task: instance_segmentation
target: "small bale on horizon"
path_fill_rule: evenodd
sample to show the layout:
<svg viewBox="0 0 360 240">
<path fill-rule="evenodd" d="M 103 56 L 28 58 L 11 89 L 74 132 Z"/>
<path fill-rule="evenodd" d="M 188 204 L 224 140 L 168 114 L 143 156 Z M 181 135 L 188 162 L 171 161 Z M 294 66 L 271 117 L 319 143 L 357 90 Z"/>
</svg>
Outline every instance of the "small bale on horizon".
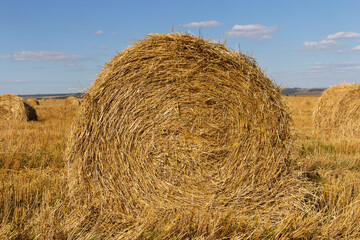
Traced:
<svg viewBox="0 0 360 240">
<path fill-rule="evenodd" d="M 39 105 L 40 104 L 38 100 L 35 98 L 27 98 L 26 100 L 30 105 L 35 106 Z"/>
<path fill-rule="evenodd" d="M 64 101 L 65 101 L 65 105 L 68 106 L 80 106 L 80 100 L 77 98 L 73 96 L 71 96 L 67 97 Z"/>
<path fill-rule="evenodd" d="M 0 120 L 9 120 L 30 121 L 37 121 L 37 114 L 35 110 L 30 104 L 20 97 L 16 95 L 12 94 L 3 94 L 5 95 L 0 95 Z"/>
</svg>

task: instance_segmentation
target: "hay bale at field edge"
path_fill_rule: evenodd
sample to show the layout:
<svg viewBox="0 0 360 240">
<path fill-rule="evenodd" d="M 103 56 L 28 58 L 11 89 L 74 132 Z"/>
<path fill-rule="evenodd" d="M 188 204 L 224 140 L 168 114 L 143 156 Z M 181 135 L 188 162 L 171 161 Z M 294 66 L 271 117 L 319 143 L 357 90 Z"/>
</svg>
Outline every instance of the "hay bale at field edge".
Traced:
<svg viewBox="0 0 360 240">
<path fill-rule="evenodd" d="M 80 100 L 77 98 L 73 96 L 70 96 L 66 98 L 65 101 L 65 105 L 68 106 L 80 106 Z"/>
<path fill-rule="evenodd" d="M 70 195 L 77 215 L 68 216 L 70 222 L 79 224 L 68 226 L 74 229 L 86 226 L 103 237 L 134 238 L 146 236 L 146 229 L 166 227 L 167 222 L 183 214 L 179 222 L 193 221 L 204 213 L 213 221 L 222 221 L 222 214 L 239 208 L 238 214 L 248 211 L 260 211 L 267 206 L 277 207 L 281 210 L 270 213 L 277 217 L 282 216 L 282 211 L 290 209 L 299 188 L 284 180 L 289 173 L 289 150 L 291 146 L 291 119 L 280 95 L 280 88 L 264 75 L 254 59 L 241 53 L 230 50 L 223 44 L 218 44 L 187 34 L 152 34 L 115 56 L 105 67 L 84 97 L 79 118 L 74 125 L 66 156 L 69 163 Z M 173 227 L 181 231 L 181 226 L 174 222 Z M 206 232 L 198 228 L 199 236 Z M 109 232 L 105 229 L 112 229 L 117 232 Z M 287 199 L 274 201 L 278 197 Z M 286 190 L 281 188 L 290 185 Z"/>
<path fill-rule="evenodd" d="M 35 110 L 30 104 L 20 97 L 16 95 L 10 94 L 6 94 L 4 95 L 0 95 L 0 120 L 10 120 L 31 121 L 36 121 L 37 119 L 37 115 Z"/>
<path fill-rule="evenodd" d="M 30 105 L 35 106 L 40 104 L 38 100 L 35 98 L 27 98 L 26 100 Z"/>
<path fill-rule="evenodd" d="M 319 99 L 314 111 L 314 118 L 316 130 L 320 137 L 327 138 L 336 138 L 345 140 L 349 140 L 360 137 L 360 84 L 352 84 L 342 83 L 344 84 L 332 86 L 324 92 Z"/>
</svg>

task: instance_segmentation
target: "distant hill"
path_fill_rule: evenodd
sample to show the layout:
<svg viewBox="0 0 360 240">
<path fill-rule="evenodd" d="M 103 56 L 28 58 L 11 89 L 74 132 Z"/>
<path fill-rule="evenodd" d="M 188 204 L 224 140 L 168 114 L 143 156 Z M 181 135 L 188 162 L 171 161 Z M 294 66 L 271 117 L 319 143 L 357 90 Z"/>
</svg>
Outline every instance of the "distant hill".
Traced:
<svg viewBox="0 0 360 240">
<path fill-rule="evenodd" d="M 20 97 L 24 98 L 28 98 L 45 99 L 65 99 L 70 96 L 73 96 L 77 98 L 82 98 L 83 93 L 70 93 L 64 94 L 65 93 L 61 94 L 39 94 L 23 95 L 19 95 Z"/>
<path fill-rule="evenodd" d="M 327 89 L 325 88 L 285 88 L 282 93 L 282 95 L 289 96 L 321 96 L 321 94 Z"/>
</svg>

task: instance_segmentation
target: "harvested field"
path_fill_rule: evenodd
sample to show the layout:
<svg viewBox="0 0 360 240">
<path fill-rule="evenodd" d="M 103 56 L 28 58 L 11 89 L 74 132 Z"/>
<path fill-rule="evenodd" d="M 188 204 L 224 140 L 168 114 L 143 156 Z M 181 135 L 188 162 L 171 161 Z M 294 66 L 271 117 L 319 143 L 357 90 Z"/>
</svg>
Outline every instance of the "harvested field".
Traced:
<svg viewBox="0 0 360 240">
<path fill-rule="evenodd" d="M 234 218 L 232 214 L 240 209 L 235 209 L 231 212 L 208 211 L 194 215 L 189 220 L 189 214 L 175 209 L 165 215 L 156 215 L 151 209 L 142 213 L 152 218 L 146 219 L 155 224 L 147 230 L 139 233 L 153 239 L 162 239 L 164 235 L 180 239 L 195 238 L 197 232 L 212 232 L 212 237 L 197 237 L 201 239 L 229 238 L 235 239 L 356 239 L 360 237 L 359 227 L 360 197 L 359 193 L 360 185 L 360 149 L 350 151 L 338 142 L 336 138 L 325 141 L 319 141 L 313 133 L 315 129 L 311 112 L 318 98 L 300 97 L 289 97 L 284 99 L 290 107 L 290 112 L 294 119 L 294 129 L 297 133 L 294 140 L 294 151 L 292 156 L 295 160 L 294 172 L 305 181 L 319 187 L 316 194 L 306 196 L 302 212 L 287 209 L 286 219 L 269 221 L 255 211 L 249 211 L 240 218 Z M 74 229 L 68 228 L 79 224 L 72 218 L 67 218 L 74 209 L 70 207 L 67 163 L 64 159 L 65 146 L 68 141 L 70 125 L 75 116 L 75 111 L 71 116 L 63 106 L 63 100 L 49 100 L 38 106 L 39 122 L 25 122 L 19 123 L 15 121 L 0 122 L 0 164 L 1 168 L 0 195 L 1 212 L 0 239 L 80 239 L 93 239 L 95 233 L 85 227 L 94 225 L 99 218 L 92 218 L 96 212 L 88 212 L 82 226 L 83 231 L 74 236 Z M 165 219 L 173 219 L 161 228 L 155 228 L 156 224 Z M 275 215 L 278 212 L 267 204 L 263 209 Z M 114 224 L 111 212 L 108 212 L 108 218 L 104 225 Z M 125 221 L 135 221 L 129 215 L 123 215 Z M 269 203 L 274 200 L 277 204 L 278 198 L 269 195 Z M 98 235 L 109 234 L 109 230 L 102 233 L 98 231 Z M 119 228 L 113 225 L 112 232 Z M 311 196 L 316 197 L 317 201 L 312 201 Z M 125 223 L 116 222 L 120 225 Z"/>
</svg>

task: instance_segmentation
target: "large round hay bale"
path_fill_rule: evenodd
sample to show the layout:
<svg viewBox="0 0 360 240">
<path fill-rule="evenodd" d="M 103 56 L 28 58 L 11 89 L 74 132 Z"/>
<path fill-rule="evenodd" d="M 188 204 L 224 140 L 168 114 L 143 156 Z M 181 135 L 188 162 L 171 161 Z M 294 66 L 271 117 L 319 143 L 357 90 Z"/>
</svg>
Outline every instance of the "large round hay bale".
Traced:
<svg viewBox="0 0 360 240">
<path fill-rule="evenodd" d="M 37 115 L 35 110 L 32 106 L 19 96 L 11 94 L 6 94 L 4 95 L 0 95 L 0 120 L 15 120 L 26 121 L 37 120 Z"/>
<path fill-rule="evenodd" d="M 247 203 L 255 206 L 255 202 L 264 201 L 256 207 L 262 208 L 277 182 L 288 172 L 289 164 L 290 118 L 280 95 L 280 89 L 267 77 L 257 65 L 254 59 L 240 53 L 229 50 L 225 45 L 213 43 L 198 37 L 185 34 L 153 34 L 114 57 L 105 67 L 84 97 L 80 117 L 74 127 L 67 155 L 70 165 L 72 183 L 70 189 L 74 198 L 72 202 L 79 201 L 79 206 L 88 208 L 80 218 L 89 220 L 85 225 L 95 221 L 91 214 L 112 214 L 113 218 L 102 221 L 120 226 L 123 222 L 128 228 L 132 223 L 124 220 L 131 216 L 139 218 L 149 212 L 173 209 L 176 218 L 176 209 L 189 209 L 193 212 L 201 208 L 234 209 Z"/>
<path fill-rule="evenodd" d="M 30 105 L 35 106 L 40 104 L 38 100 L 35 98 L 27 98 L 26 100 Z"/>
<path fill-rule="evenodd" d="M 80 106 L 80 100 L 77 98 L 73 96 L 70 96 L 66 98 L 65 101 L 65 105 L 68 106 Z"/>
<path fill-rule="evenodd" d="M 360 84 L 350 84 L 344 83 L 344 84 L 333 86 L 326 90 L 319 99 L 316 107 L 314 111 L 314 117 L 316 129 L 319 135 L 325 138 L 334 138 L 342 140 L 350 140 L 354 138 L 360 139 Z"/>
</svg>

